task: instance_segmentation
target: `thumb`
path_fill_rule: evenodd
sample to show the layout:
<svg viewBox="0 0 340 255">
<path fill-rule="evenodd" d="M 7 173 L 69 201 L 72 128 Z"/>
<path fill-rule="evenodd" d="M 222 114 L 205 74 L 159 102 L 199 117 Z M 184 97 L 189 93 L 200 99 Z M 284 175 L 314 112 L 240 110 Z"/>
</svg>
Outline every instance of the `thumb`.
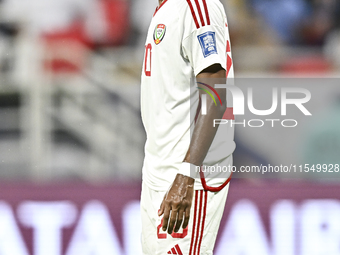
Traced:
<svg viewBox="0 0 340 255">
<path fill-rule="evenodd" d="M 164 205 L 163 201 L 164 203 L 164 199 L 161 204 L 160 209 L 158 211 L 158 216 L 161 216 L 164 212 Z"/>
</svg>

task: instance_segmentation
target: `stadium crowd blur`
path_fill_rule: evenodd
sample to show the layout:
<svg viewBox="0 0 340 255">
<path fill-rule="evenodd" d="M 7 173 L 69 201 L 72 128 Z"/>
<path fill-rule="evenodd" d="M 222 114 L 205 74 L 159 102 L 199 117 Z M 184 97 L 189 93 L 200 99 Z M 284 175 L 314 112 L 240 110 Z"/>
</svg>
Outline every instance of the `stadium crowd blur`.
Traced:
<svg viewBox="0 0 340 255">
<path fill-rule="evenodd" d="M 48 40 L 61 40 L 70 39 L 78 42 L 94 50 L 104 47 L 112 47 L 129 46 L 138 48 L 142 47 L 148 26 L 157 1 L 131 0 L 50 0 L 46 1 L 38 0 L 23 1 L 15 0 L 0 0 L 0 27 L 2 42 L 7 37 L 11 37 L 18 34 L 24 30 L 33 35 L 42 37 Z M 327 47 L 331 47 L 328 60 L 335 62 L 340 58 L 334 56 L 339 39 L 340 19 L 340 2 L 336 0 L 222 0 L 228 16 L 232 41 L 235 48 L 245 46 L 263 46 L 267 47 L 288 46 L 302 46 L 323 47 L 327 53 Z"/>
</svg>

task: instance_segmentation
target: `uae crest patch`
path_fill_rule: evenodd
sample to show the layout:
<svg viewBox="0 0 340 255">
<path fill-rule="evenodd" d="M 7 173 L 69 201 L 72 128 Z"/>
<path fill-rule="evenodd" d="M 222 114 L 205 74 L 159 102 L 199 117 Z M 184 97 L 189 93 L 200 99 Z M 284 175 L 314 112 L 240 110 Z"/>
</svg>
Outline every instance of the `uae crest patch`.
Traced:
<svg viewBox="0 0 340 255">
<path fill-rule="evenodd" d="M 154 31 L 154 35 L 153 36 L 155 44 L 158 45 L 163 39 L 165 35 L 166 31 L 166 26 L 163 24 L 158 24 L 155 29 Z"/>
</svg>

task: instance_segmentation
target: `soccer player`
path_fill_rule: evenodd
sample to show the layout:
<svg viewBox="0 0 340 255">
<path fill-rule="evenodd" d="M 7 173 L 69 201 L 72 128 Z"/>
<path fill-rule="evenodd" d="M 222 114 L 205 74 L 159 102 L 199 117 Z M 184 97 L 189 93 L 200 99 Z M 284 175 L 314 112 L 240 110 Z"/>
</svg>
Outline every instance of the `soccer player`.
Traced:
<svg viewBox="0 0 340 255">
<path fill-rule="evenodd" d="M 141 103 L 142 119 L 147 135 L 143 173 L 143 180 L 141 200 L 142 228 L 142 247 L 144 255 L 182 254 L 187 255 L 212 254 L 229 187 L 230 173 L 223 172 L 212 175 L 197 171 L 202 166 L 232 166 L 232 153 L 235 148 L 233 127 L 226 125 L 213 125 L 214 119 L 230 119 L 229 100 L 226 100 L 226 89 L 217 88 L 214 84 L 225 84 L 233 75 L 227 20 L 223 5 L 217 0 L 160 0 L 151 22 L 146 40 L 141 89 Z"/>
</svg>

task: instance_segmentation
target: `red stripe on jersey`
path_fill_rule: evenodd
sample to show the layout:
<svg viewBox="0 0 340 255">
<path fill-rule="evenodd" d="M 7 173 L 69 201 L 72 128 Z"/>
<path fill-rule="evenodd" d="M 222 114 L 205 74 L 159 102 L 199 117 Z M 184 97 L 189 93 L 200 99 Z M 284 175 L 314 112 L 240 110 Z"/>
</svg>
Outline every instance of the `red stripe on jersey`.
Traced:
<svg viewBox="0 0 340 255">
<path fill-rule="evenodd" d="M 177 249 L 177 254 L 179 255 L 183 255 L 181 249 L 180 249 L 178 244 L 176 244 L 175 247 L 176 251 Z"/>
<path fill-rule="evenodd" d="M 207 20 L 207 25 L 210 25 L 210 21 L 209 14 L 206 2 L 206 0 L 203 0 L 203 3 L 204 7 Z"/>
<path fill-rule="evenodd" d="M 205 26 L 204 18 L 203 17 L 199 2 L 197 1 L 199 0 L 195 0 L 196 6 L 198 11 L 202 26 Z"/>
<path fill-rule="evenodd" d="M 203 214 L 202 226 L 201 231 L 201 235 L 198 247 L 198 254 L 200 254 L 200 249 L 203 235 L 205 222 L 206 215 L 207 199 L 207 191 L 204 191 L 205 195 L 204 207 Z"/>
<path fill-rule="evenodd" d="M 196 254 L 196 250 L 198 239 L 200 232 L 200 223 L 202 210 L 202 206 L 203 190 L 200 190 L 200 201 L 199 212 L 198 219 L 197 228 L 197 232 L 195 241 L 194 250 L 194 255 Z"/>
<path fill-rule="evenodd" d="M 195 228 L 196 223 L 196 219 L 197 213 L 196 215 L 197 208 L 198 192 L 198 190 L 196 190 L 195 193 L 195 201 L 194 216 L 193 224 L 192 233 L 191 241 L 190 246 L 190 250 L 189 255 L 192 255 L 193 242 L 194 238 Z"/>
<path fill-rule="evenodd" d="M 227 40 L 227 47 L 226 52 L 231 52 L 231 49 L 229 40 Z"/>
<path fill-rule="evenodd" d="M 229 55 L 228 53 L 227 56 L 227 69 L 226 76 L 228 77 L 230 70 L 232 66 L 232 59 Z"/>
<path fill-rule="evenodd" d="M 171 248 L 172 254 L 177 254 L 176 250 L 173 248 Z"/>
<path fill-rule="evenodd" d="M 187 0 L 187 2 L 191 11 L 194 21 L 196 25 L 196 27 L 197 29 L 201 27 L 200 26 L 197 19 L 196 15 L 190 0 Z"/>
<path fill-rule="evenodd" d="M 235 118 L 233 113 L 233 109 L 232 107 L 228 107 L 224 113 L 224 114 L 222 118 L 222 119 L 231 120 L 235 120 Z"/>
</svg>

